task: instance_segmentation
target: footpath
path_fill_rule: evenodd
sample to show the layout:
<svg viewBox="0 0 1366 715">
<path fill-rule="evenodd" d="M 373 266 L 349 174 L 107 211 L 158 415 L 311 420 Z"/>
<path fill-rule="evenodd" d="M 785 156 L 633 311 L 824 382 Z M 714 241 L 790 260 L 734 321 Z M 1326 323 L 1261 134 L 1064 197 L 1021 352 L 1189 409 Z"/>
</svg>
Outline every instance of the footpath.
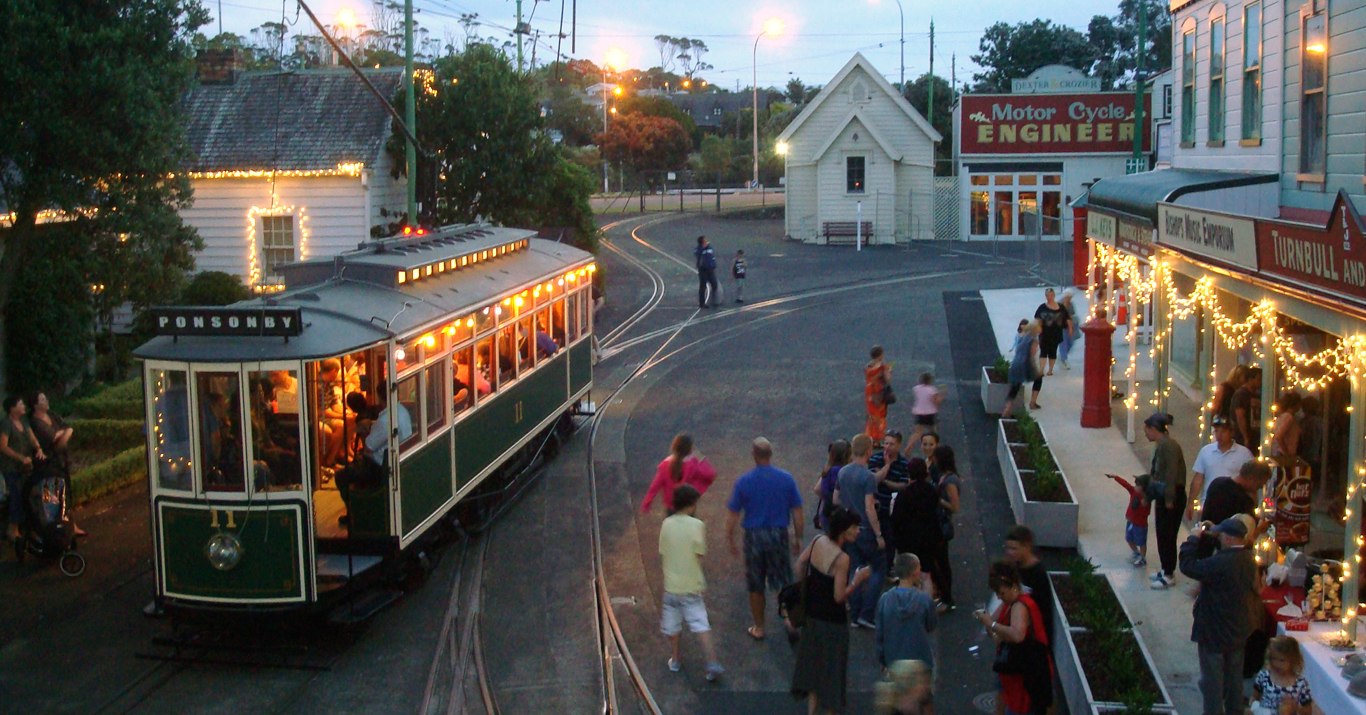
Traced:
<svg viewBox="0 0 1366 715">
<path fill-rule="evenodd" d="M 1031 413 L 1046 432 L 1056 460 L 1065 473 L 1080 506 L 1078 552 L 1113 578 L 1118 594 L 1134 618 L 1178 712 L 1192 715 L 1201 711 L 1197 649 L 1190 639 L 1195 583 L 1178 573 L 1175 585 L 1165 590 L 1151 590 L 1148 577 L 1159 568 L 1154 529 L 1150 520 L 1147 568 L 1131 566 L 1131 553 L 1124 540 L 1126 493 L 1103 475 L 1113 473 L 1128 477 L 1146 472 L 1152 450 L 1141 430 L 1141 421 L 1153 411 L 1140 392 L 1140 408 L 1135 420 L 1135 444 L 1128 444 L 1124 431 L 1125 413 L 1121 399 L 1113 401 L 1114 424 L 1109 428 L 1087 429 L 1080 426 L 1083 386 L 1085 339 L 1074 344 L 1068 370 L 1057 364 L 1053 376 L 1045 378 L 1039 401 L 1042 408 Z M 1043 287 L 1026 289 L 981 291 L 1001 353 L 1009 356 L 1019 320 L 1032 317 L 1043 298 Z M 1198 452 L 1198 404 L 1173 388 L 1167 409 L 1177 418 L 1171 432 L 1182 445 L 1189 468 Z M 1123 371 L 1128 361 L 1126 336 L 1122 328 L 1114 334 L 1116 388 L 1124 390 Z M 1139 343 L 1139 379 L 1151 375 L 1146 346 Z M 1086 315 L 1083 295 L 1075 302 L 1079 314 Z M 1184 541 L 1187 531 L 1184 525 L 1178 538 Z"/>
</svg>

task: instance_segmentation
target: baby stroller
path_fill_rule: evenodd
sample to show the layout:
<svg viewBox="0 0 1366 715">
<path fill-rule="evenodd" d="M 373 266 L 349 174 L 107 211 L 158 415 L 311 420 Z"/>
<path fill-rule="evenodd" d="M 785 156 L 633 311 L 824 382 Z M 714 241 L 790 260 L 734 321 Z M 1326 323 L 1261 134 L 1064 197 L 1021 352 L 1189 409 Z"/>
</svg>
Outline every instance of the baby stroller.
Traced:
<svg viewBox="0 0 1366 715">
<path fill-rule="evenodd" d="M 34 472 L 26 482 L 27 497 L 24 501 L 25 521 L 20 526 L 20 538 L 14 543 L 16 559 L 21 563 L 31 554 L 40 558 L 57 561 L 62 572 L 69 577 L 81 576 L 86 567 L 86 561 L 78 551 L 75 529 L 67 513 L 66 484 L 49 460 L 35 463 Z"/>
</svg>

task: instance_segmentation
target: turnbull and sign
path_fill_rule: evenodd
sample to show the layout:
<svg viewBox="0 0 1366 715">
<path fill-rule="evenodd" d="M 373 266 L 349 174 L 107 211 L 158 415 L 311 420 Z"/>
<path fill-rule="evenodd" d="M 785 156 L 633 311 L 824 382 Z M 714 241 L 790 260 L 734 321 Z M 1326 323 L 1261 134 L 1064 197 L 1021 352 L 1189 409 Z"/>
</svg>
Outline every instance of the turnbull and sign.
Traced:
<svg viewBox="0 0 1366 715">
<path fill-rule="evenodd" d="M 1258 270 L 1256 222 L 1250 218 L 1205 211 L 1160 202 L 1158 206 L 1157 243 L 1250 270 Z"/>
<path fill-rule="evenodd" d="M 1256 229 L 1259 252 L 1259 269 L 1262 274 L 1284 279 L 1288 282 L 1328 292 L 1337 297 L 1345 297 L 1359 304 L 1366 304 L 1366 241 L 1361 218 L 1351 201 L 1344 193 L 1339 193 L 1326 227 L 1270 220 L 1258 220 Z"/>
<path fill-rule="evenodd" d="M 287 337 L 300 335 L 302 330 L 301 312 L 299 307 L 230 308 L 209 307 L 157 308 L 152 310 L 152 317 L 158 335 L 179 336 L 242 336 Z"/>
<path fill-rule="evenodd" d="M 1134 96 L 1129 93 L 1087 93 L 1083 94 L 997 95 L 966 95 L 961 98 L 960 117 L 961 154 L 1113 153 L 1132 153 L 1134 141 Z M 1144 150 L 1150 149 L 1150 98 L 1146 94 L 1143 133 Z"/>
</svg>

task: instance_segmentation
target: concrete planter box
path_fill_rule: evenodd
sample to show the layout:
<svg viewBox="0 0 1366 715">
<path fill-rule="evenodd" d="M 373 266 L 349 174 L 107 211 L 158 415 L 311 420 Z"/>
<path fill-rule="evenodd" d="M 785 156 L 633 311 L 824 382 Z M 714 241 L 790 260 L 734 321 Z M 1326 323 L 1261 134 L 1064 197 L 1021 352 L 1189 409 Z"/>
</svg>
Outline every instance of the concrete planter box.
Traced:
<svg viewBox="0 0 1366 715">
<path fill-rule="evenodd" d="M 1122 703 L 1110 702 L 1097 702 L 1094 698 L 1073 639 L 1074 634 L 1088 633 L 1087 628 L 1071 626 L 1054 587 L 1053 599 L 1055 616 L 1054 631 L 1051 635 L 1051 647 L 1062 692 L 1067 703 L 1068 711 L 1074 715 L 1103 715 L 1123 713 L 1126 708 Z M 1148 648 L 1140 633 L 1136 629 L 1131 631 L 1150 673 L 1160 692 L 1161 696 L 1151 710 L 1155 713 L 1176 713 L 1175 709 Z M 1109 575 L 1104 575 L 1132 628 L 1133 620 Z M 1068 576 L 1067 572 L 1049 572 L 1050 580 L 1057 576 Z"/>
<path fill-rule="evenodd" d="M 995 383 L 990 380 L 990 367 L 983 365 L 981 375 L 980 388 L 981 400 L 986 414 L 999 415 L 1008 397 L 1010 385 L 1006 383 Z M 1021 391 L 1025 398 L 1017 401 L 1013 408 L 1014 415 L 1022 415 L 1027 413 L 1028 397 L 1026 386 Z"/>
<path fill-rule="evenodd" d="M 1034 501 L 1027 499 L 1021 473 L 1010 447 L 1019 444 L 1009 442 L 1004 425 L 1015 424 L 1017 420 L 1003 419 L 998 424 L 997 455 L 1016 522 L 1029 527 L 1034 533 L 1036 545 L 1045 547 L 1076 548 L 1078 541 L 1078 528 L 1079 506 L 1071 495 L 1075 493 L 1060 466 L 1057 470 L 1069 497 L 1068 502 L 1050 502 Z M 1048 439 L 1040 426 L 1046 444 Z"/>
</svg>

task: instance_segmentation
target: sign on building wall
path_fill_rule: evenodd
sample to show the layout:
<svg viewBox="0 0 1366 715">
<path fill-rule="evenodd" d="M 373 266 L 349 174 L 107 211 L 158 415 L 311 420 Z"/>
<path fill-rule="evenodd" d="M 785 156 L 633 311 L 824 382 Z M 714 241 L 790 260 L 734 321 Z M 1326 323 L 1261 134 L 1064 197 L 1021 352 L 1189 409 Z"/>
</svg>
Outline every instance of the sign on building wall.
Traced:
<svg viewBox="0 0 1366 715">
<path fill-rule="evenodd" d="M 1257 237 L 1255 223 L 1252 218 L 1205 211 L 1160 202 L 1159 207 L 1157 234 L 1158 243 L 1250 270 L 1257 270 Z"/>
<path fill-rule="evenodd" d="M 1086 237 L 1107 244 L 1127 253 L 1146 258 L 1152 257 L 1155 252 L 1151 235 L 1152 231 L 1148 224 L 1120 218 L 1093 209 L 1088 211 Z"/>
<path fill-rule="evenodd" d="M 1328 225 L 1323 228 L 1303 224 L 1258 219 L 1256 228 L 1259 253 L 1259 268 L 1262 275 L 1281 279 L 1294 284 L 1327 290 L 1336 295 L 1350 298 L 1359 303 L 1366 303 L 1366 246 L 1361 219 L 1352 203 L 1345 194 L 1340 193 L 1334 205 Z"/>
<path fill-rule="evenodd" d="M 1040 78 L 1032 77 L 1024 79 L 1013 79 L 1011 90 L 1013 94 L 1042 94 L 1086 92 L 1090 93 L 1099 92 L 1101 88 L 1100 78 L 1086 77 L 1048 77 Z"/>
<path fill-rule="evenodd" d="M 990 95 L 966 95 L 961 98 L 960 128 L 961 154 L 1131 153 L 1134 141 L 1134 95 L 1129 93 L 1094 93 L 1086 94 Z M 1150 149 L 1151 96 L 1145 95 L 1144 127 L 1142 133 L 1145 151 Z"/>
<path fill-rule="evenodd" d="M 1087 219 L 1086 237 L 1106 244 L 1111 246 L 1115 246 L 1116 228 L 1117 221 L 1113 216 L 1093 211 L 1088 212 Z"/>
</svg>

